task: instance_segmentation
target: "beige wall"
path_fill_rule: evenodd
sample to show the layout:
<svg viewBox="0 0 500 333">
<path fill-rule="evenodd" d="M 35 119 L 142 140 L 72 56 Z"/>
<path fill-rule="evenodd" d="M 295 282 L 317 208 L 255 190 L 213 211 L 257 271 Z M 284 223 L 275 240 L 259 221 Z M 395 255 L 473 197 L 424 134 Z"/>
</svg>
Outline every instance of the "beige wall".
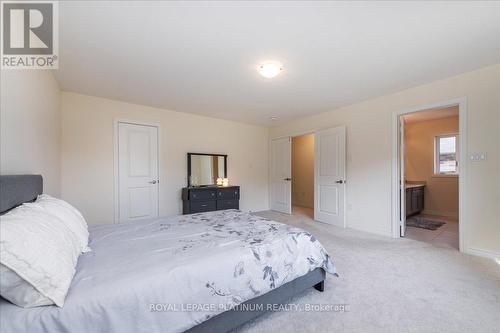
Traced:
<svg viewBox="0 0 500 333">
<path fill-rule="evenodd" d="M 157 123 L 160 125 L 160 215 L 173 215 L 181 213 L 181 188 L 186 186 L 187 152 L 207 152 L 228 154 L 228 174 L 230 182 L 241 186 L 241 210 L 268 210 L 268 128 L 188 114 L 71 93 L 62 91 L 61 100 L 62 157 L 61 180 L 61 197 L 78 207 L 91 224 L 112 223 L 114 216 L 114 119 L 123 119 Z"/>
<path fill-rule="evenodd" d="M 337 126 L 343 124 L 347 125 L 347 223 L 349 227 L 391 236 L 391 163 L 392 159 L 391 136 L 392 113 L 409 108 L 466 96 L 468 109 L 467 152 L 487 152 L 487 161 L 473 162 L 468 159 L 465 180 L 468 187 L 465 204 L 467 227 L 466 249 L 487 252 L 500 253 L 500 178 L 498 173 L 500 169 L 500 65 L 495 65 L 417 87 L 320 114 L 300 119 L 271 129 L 271 137 L 275 137 Z"/>
<path fill-rule="evenodd" d="M 424 213 L 428 214 L 445 216 L 458 217 L 459 204 L 458 185 L 458 177 L 452 176 L 434 175 L 434 153 L 435 137 L 439 135 L 458 133 L 459 129 L 459 116 L 443 118 L 405 124 L 405 145 L 406 151 L 405 172 L 405 176 L 408 181 L 426 181 L 425 196 Z"/>
<path fill-rule="evenodd" d="M 0 151 L 0 174 L 42 174 L 44 178 L 44 192 L 59 197 L 60 189 L 60 153 L 59 108 L 59 87 L 51 71 L 45 70 L 2 70 L 1 74 Z"/>
<path fill-rule="evenodd" d="M 303 207 L 314 208 L 314 134 L 292 137 L 292 205 L 295 205 Z"/>
</svg>

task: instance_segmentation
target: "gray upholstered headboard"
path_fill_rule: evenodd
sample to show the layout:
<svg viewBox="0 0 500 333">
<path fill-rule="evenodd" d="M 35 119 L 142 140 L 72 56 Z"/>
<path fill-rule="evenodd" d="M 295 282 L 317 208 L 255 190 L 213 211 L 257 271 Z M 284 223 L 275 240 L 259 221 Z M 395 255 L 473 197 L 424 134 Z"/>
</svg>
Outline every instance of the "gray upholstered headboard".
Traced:
<svg viewBox="0 0 500 333">
<path fill-rule="evenodd" d="M 36 199 L 38 195 L 43 193 L 43 180 L 41 175 L 0 175 L 0 215 L 26 202 L 30 202 Z"/>
</svg>

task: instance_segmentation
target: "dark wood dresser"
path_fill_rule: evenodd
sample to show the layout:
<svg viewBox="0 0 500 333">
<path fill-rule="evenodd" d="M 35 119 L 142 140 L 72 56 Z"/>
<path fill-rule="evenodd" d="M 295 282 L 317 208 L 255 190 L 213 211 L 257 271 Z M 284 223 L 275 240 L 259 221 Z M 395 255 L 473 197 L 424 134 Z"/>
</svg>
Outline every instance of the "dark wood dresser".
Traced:
<svg viewBox="0 0 500 333">
<path fill-rule="evenodd" d="M 239 209 L 240 190 L 240 186 L 229 186 L 225 187 L 211 186 L 205 187 L 186 187 L 182 189 L 183 210 L 183 214 L 189 214 L 212 211 L 230 209 Z"/>
</svg>

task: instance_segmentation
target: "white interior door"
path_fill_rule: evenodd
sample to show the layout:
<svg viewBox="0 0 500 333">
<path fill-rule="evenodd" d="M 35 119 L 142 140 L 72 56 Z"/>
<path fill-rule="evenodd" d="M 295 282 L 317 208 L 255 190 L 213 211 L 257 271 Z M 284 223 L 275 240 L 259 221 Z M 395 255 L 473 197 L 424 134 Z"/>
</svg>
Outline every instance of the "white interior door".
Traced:
<svg viewBox="0 0 500 333">
<path fill-rule="evenodd" d="M 271 209 L 280 212 L 291 214 L 291 140 L 290 136 L 285 138 L 277 139 L 271 141 Z"/>
<path fill-rule="evenodd" d="M 158 128 L 154 126 L 139 125 L 121 122 L 118 125 L 118 168 L 119 218 L 119 222 L 125 222 L 140 219 L 158 217 L 158 198 L 159 188 L 158 165 Z"/>
<path fill-rule="evenodd" d="M 315 174 L 314 219 L 318 221 L 333 224 L 338 226 L 345 227 L 345 168 L 346 136 L 346 130 L 344 125 L 336 128 L 315 132 Z"/>
<path fill-rule="evenodd" d="M 403 117 L 399 117 L 399 125 L 400 129 L 399 142 L 399 161 L 400 167 L 399 167 L 400 197 L 400 236 L 403 237 L 405 236 L 406 220 L 406 198 L 405 175 L 405 154 L 406 156 L 405 147 L 405 125 Z"/>
</svg>

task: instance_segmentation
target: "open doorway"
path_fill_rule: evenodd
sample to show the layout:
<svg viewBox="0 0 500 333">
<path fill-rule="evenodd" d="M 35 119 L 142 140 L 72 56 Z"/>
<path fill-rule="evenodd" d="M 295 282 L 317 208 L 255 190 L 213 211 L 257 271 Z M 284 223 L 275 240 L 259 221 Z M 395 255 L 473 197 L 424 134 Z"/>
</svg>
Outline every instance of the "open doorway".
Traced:
<svg viewBox="0 0 500 333">
<path fill-rule="evenodd" d="M 309 134 L 303 133 L 270 139 L 270 206 L 271 210 L 289 214 L 297 213 L 305 216 L 312 220 L 346 228 L 345 209 L 346 175 L 346 126 L 340 126 L 333 128 L 319 130 Z M 292 141 L 294 141 L 294 153 L 292 158 Z M 291 166 L 293 158 L 295 166 Z M 295 207 L 292 211 L 292 202 Z M 313 208 L 309 208 L 313 202 Z M 295 175 L 292 178 L 292 171 Z"/>
<path fill-rule="evenodd" d="M 458 104 L 447 107 L 434 109 L 401 115 L 402 134 L 404 190 L 404 208 L 402 212 L 405 222 L 404 236 L 411 239 L 427 242 L 438 245 L 447 245 L 459 250 L 459 185 L 460 169 L 459 162 L 460 158 L 459 111 Z"/>
<path fill-rule="evenodd" d="M 315 153 L 314 134 L 306 134 L 300 136 L 292 137 L 291 141 L 291 167 L 292 179 L 291 183 L 292 189 L 292 214 L 305 216 L 314 219 L 314 165 Z"/>
<path fill-rule="evenodd" d="M 458 162 L 457 168 L 458 172 L 457 178 L 458 182 L 458 217 L 457 221 L 458 227 L 458 244 L 460 252 L 468 252 L 467 242 L 468 238 L 467 232 L 469 228 L 465 203 L 467 192 L 467 184 L 465 180 L 467 172 L 467 97 L 461 97 L 450 100 L 419 106 L 404 110 L 394 111 L 392 117 L 392 233 L 394 238 L 404 237 L 406 232 L 406 205 L 405 155 L 406 153 L 404 126 L 403 116 L 411 114 L 422 114 L 427 111 L 434 110 L 444 111 L 451 107 L 458 107 L 458 135 L 455 140 L 456 144 L 456 151 L 455 162 Z M 450 166 L 453 164 L 448 161 L 446 165 Z M 435 150 L 436 143 L 432 146 Z M 443 161 L 449 160 L 443 157 Z M 438 156 L 434 153 L 434 157 Z"/>
</svg>

